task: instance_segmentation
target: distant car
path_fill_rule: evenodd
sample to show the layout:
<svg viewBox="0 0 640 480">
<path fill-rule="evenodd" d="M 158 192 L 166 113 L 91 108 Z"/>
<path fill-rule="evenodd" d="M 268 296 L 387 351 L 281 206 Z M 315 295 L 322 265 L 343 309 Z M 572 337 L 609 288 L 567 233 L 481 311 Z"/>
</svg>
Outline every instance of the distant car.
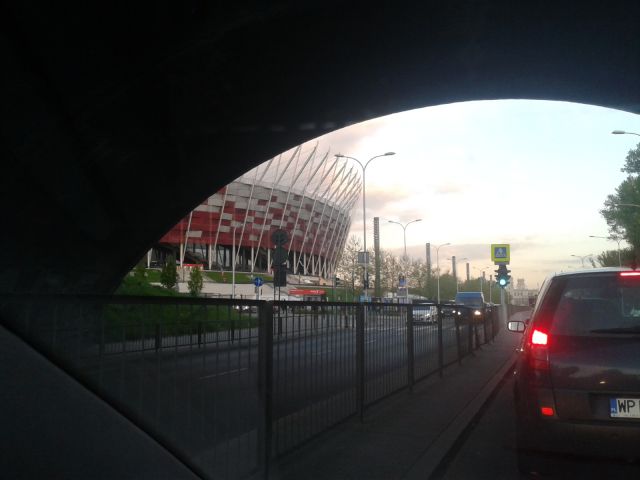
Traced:
<svg viewBox="0 0 640 480">
<path fill-rule="evenodd" d="M 251 306 L 247 305 L 234 305 L 233 308 L 234 310 L 242 312 L 247 312 L 251 311 Z"/>
<path fill-rule="evenodd" d="M 433 306 L 423 306 L 425 307 L 417 306 L 413 306 L 413 320 L 414 324 L 437 324 L 437 307 Z"/>
<path fill-rule="evenodd" d="M 482 292 L 457 292 L 455 300 L 456 304 L 463 305 L 469 309 L 470 318 L 474 320 L 481 320 L 485 318 L 486 312 L 484 297 Z"/>
<path fill-rule="evenodd" d="M 530 320 L 509 322 L 507 329 L 524 333 L 515 374 L 514 394 L 516 415 L 518 463 L 521 472 L 545 474 L 545 457 L 537 454 L 543 450 L 567 454 L 638 459 L 640 455 L 640 325 L 640 272 L 620 269 L 595 269 L 581 272 L 558 274 L 546 280 L 540 292 L 540 298 Z"/>
</svg>

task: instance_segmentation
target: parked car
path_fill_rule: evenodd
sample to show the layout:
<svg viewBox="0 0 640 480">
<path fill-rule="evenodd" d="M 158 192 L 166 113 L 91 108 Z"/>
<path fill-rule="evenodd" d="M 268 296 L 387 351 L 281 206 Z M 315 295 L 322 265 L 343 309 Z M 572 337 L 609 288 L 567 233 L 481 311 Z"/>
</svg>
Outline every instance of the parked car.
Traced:
<svg viewBox="0 0 640 480">
<path fill-rule="evenodd" d="M 413 306 L 413 324 L 437 324 L 437 306 Z"/>
<path fill-rule="evenodd" d="M 640 455 L 640 322 L 640 272 L 617 269 L 596 269 L 588 271 L 559 274 L 546 280 L 540 292 L 541 298 L 528 321 L 509 322 L 508 330 L 524 333 L 515 375 L 514 393 L 517 431 L 518 463 L 521 471 L 544 474 L 546 458 L 538 453 L 547 451 L 572 454 L 637 459 Z"/>
</svg>

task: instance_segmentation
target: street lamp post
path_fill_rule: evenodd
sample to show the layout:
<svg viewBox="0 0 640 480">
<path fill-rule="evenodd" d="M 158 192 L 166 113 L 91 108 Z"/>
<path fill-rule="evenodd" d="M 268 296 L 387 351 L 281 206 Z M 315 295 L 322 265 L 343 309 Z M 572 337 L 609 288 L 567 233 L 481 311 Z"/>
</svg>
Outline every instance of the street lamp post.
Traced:
<svg viewBox="0 0 640 480">
<path fill-rule="evenodd" d="M 404 246 L 404 257 L 406 260 L 407 256 L 406 235 L 406 229 L 410 224 L 422 221 L 422 219 L 415 219 L 403 225 L 402 223 L 390 220 L 387 221 L 390 223 L 397 224 L 403 228 Z"/>
<path fill-rule="evenodd" d="M 582 268 L 584 268 L 584 259 L 590 257 L 594 255 L 592 254 L 588 254 L 583 256 L 579 255 L 571 254 L 570 256 L 578 258 L 580 258 L 581 262 L 581 263 Z"/>
<path fill-rule="evenodd" d="M 365 301 L 368 297 L 368 259 L 366 241 L 366 191 L 365 176 L 367 167 L 371 161 L 379 157 L 395 155 L 395 152 L 386 152 L 386 153 L 372 157 L 364 164 L 357 159 L 353 157 L 340 154 L 336 154 L 335 157 L 349 159 L 353 160 L 359 164 L 362 169 L 362 190 L 363 212 L 363 247 L 365 259 L 364 270 L 364 293 Z"/>
<path fill-rule="evenodd" d="M 440 280 L 439 259 L 439 249 L 444 246 L 451 245 L 451 243 L 446 243 L 440 245 L 436 247 L 436 259 L 437 269 L 436 267 L 437 273 L 437 302 L 439 305 L 440 301 Z"/>
<path fill-rule="evenodd" d="M 236 230 L 238 226 L 239 225 L 237 225 L 233 227 L 232 251 L 232 299 L 235 299 L 235 288 L 236 282 L 235 283 L 236 262 L 236 245 L 235 241 L 236 237 Z"/>
<path fill-rule="evenodd" d="M 622 266 L 621 259 L 621 254 L 620 243 L 623 239 L 621 237 L 609 236 L 610 237 L 598 236 L 591 235 L 588 237 L 593 238 L 597 238 L 611 240 L 616 241 L 618 246 L 617 248 L 618 254 L 619 264 L 620 268 Z"/>
<path fill-rule="evenodd" d="M 636 204 L 628 203 L 614 203 L 613 206 L 618 207 L 624 206 L 625 207 L 633 207 L 640 208 L 640 205 Z"/>
<path fill-rule="evenodd" d="M 387 221 L 390 223 L 397 224 L 403 228 L 404 248 L 404 256 L 403 258 L 406 263 L 407 258 L 406 234 L 406 229 L 410 224 L 422 221 L 422 219 L 415 219 L 403 225 L 402 223 L 390 220 Z M 406 278 L 407 272 L 403 272 L 405 279 L 404 291 L 405 293 L 405 298 L 408 298 L 408 286 L 406 282 Z"/>
<path fill-rule="evenodd" d="M 474 265 L 473 269 L 478 271 L 480 274 L 479 281 L 480 279 L 480 291 L 484 293 L 484 289 L 483 291 L 485 279 L 485 272 L 487 269 L 491 269 L 491 266 L 486 266 L 481 268 L 479 267 L 475 267 Z M 490 288 L 490 281 L 489 283 L 489 288 Z M 491 294 L 490 290 L 489 291 Z"/>
<path fill-rule="evenodd" d="M 640 136 L 640 134 L 638 133 L 633 132 L 629 132 L 622 130 L 615 130 L 610 133 L 618 135 L 623 134 L 628 134 L 633 135 Z"/>
</svg>

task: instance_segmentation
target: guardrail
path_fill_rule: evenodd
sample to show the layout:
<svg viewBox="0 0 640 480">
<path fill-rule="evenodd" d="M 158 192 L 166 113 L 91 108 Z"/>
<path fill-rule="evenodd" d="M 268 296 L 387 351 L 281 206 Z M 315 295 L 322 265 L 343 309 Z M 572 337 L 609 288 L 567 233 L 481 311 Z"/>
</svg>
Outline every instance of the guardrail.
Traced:
<svg viewBox="0 0 640 480">
<path fill-rule="evenodd" d="M 267 474 L 271 461 L 353 415 L 362 418 L 368 406 L 435 373 L 441 375 L 446 366 L 458 362 L 495 337 L 499 327 L 496 310 L 475 317 L 472 310 L 458 305 L 307 302 L 280 302 L 174 297 L 2 297 L 0 307 L 11 329 L 42 351 L 158 439 L 203 476 L 213 478 L 242 478 L 258 472 Z"/>
</svg>

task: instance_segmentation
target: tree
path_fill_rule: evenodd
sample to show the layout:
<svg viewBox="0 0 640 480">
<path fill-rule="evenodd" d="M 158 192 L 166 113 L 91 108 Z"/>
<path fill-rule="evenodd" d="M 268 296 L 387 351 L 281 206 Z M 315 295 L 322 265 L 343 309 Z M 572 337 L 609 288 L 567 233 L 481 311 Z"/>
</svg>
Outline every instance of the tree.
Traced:
<svg viewBox="0 0 640 480">
<path fill-rule="evenodd" d="M 336 265 L 336 275 L 344 280 L 345 284 L 351 284 L 352 295 L 355 296 L 355 289 L 356 285 L 361 285 L 362 271 L 362 267 L 357 265 L 357 257 L 358 253 L 361 249 L 360 239 L 357 236 L 353 235 L 348 238 L 339 260 Z"/>
<path fill-rule="evenodd" d="M 161 271 L 160 280 L 161 284 L 167 289 L 171 290 L 175 288 L 177 284 L 178 280 L 178 274 L 175 262 L 175 258 L 173 256 L 169 256 L 166 261 L 166 262 Z"/>
<path fill-rule="evenodd" d="M 188 282 L 188 288 L 191 295 L 195 297 L 199 295 L 202 290 L 203 286 L 203 276 L 201 271 L 199 267 L 195 265 L 191 270 L 190 276 Z"/>
<path fill-rule="evenodd" d="M 140 263 L 134 268 L 133 275 L 134 282 L 140 285 L 148 284 L 147 283 L 146 270 L 143 264 Z"/>
<path fill-rule="evenodd" d="M 631 205 L 640 205 L 640 144 L 628 152 L 624 167 L 620 170 L 628 174 L 627 178 L 616 188 L 616 193 L 608 196 L 604 203 L 604 207 L 600 212 L 607 222 L 611 234 L 622 237 L 631 245 L 636 262 L 640 253 L 640 208 Z"/>
<path fill-rule="evenodd" d="M 457 292 L 456 281 L 452 274 L 448 271 L 445 273 L 440 275 L 439 283 L 440 285 L 440 300 L 443 301 L 454 300 Z M 436 280 L 437 283 L 437 277 Z M 436 295 L 437 298 L 437 292 Z"/>
<path fill-rule="evenodd" d="M 608 250 L 603 252 L 597 256 L 597 262 L 603 267 L 615 267 L 619 266 L 618 250 Z M 631 266 L 633 263 L 635 258 L 633 249 L 629 248 L 625 248 L 620 250 L 620 257 L 622 265 Z"/>
</svg>

